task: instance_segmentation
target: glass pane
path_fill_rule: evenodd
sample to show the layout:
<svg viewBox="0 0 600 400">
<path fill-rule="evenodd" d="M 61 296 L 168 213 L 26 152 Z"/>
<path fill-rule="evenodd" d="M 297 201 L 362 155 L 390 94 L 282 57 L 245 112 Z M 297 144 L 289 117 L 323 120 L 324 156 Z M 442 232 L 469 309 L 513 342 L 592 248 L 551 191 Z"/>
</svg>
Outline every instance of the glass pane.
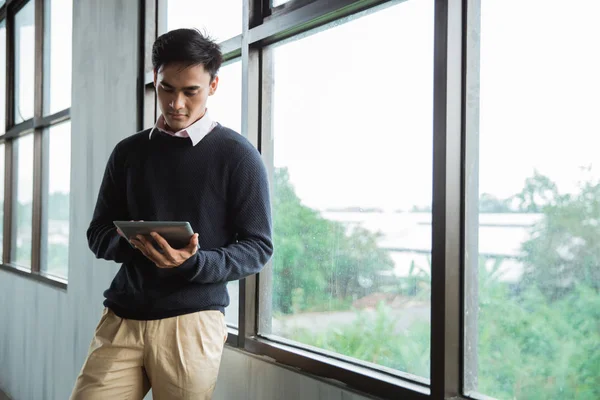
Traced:
<svg viewBox="0 0 600 400">
<path fill-rule="evenodd" d="M 6 123 L 6 74 L 5 72 L 7 67 L 6 62 L 6 24 L 5 20 L 0 22 L 0 134 L 5 133 Z"/>
<path fill-rule="evenodd" d="M 17 168 L 15 186 L 16 200 L 13 204 L 13 223 L 12 254 L 11 261 L 15 264 L 24 267 L 31 268 L 32 240 L 32 209 L 33 187 L 33 155 L 34 141 L 33 134 L 30 134 L 14 141 L 14 164 Z"/>
<path fill-rule="evenodd" d="M 261 309 L 260 334 L 272 334 L 373 364 L 428 378 L 430 369 L 430 283 L 432 164 L 433 2 L 415 0 L 380 8 L 373 12 L 272 48 L 272 123 L 274 146 L 272 186 L 275 252 L 273 258 L 272 311 Z M 319 60 L 315 66 L 305 60 Z"/>
<path fill-rule="evenodd" d="M 45 0 L 45 33 L 44 64 L 45 68 L 44 75 L 44 114 L 48 115 L 69 108 L 71 104 L 71 78 L 72 42 L 72 0 Z"/>
<path fill-rule="evenodd" d="M 600 399 L 600 165 L 598 155 L 600 131 L 600 74 L 600 53 L 598 49 L 600 2 L 585 0 L 560 1 L 530 0 L 492 1 L 481 0 L 481 10 L 471 20 L 469 47 L 476 54 L 469 59 L 471 114 L 468 148 L 473 149 L 469 180 L 474 182 L 466 199 L 480 199 L 467 215 L 467 254 L 475 254 L 468 260 L 465 339 L 472 344 L 465 355 L 467 393 L 477 392 L 500 399 Z"/>
<path fill-rule="evenodd" d="M 242 33 L 242 12 L 243 0 L 197 1 L 199 0 L 167 0 L 166 19 L 167 24 L 166 31 L 182 28 L 196 28 L 208 33 L 211 37 L 219 42 L 232 38 Z"/>
<path fill-rule="evenodd" d="M 272 6 L 273 8 L 281 5 L 290 1 L 292 0 L 272 0 Z"/>
<path fill-rule="evenodd" d="M 5 172 L 5 144 L 1 142 L 0 147 L 0 262 L 2 262 L 3 256 L 3 249 L 4 217 L 4 200 L 5 202 L 4 193 L 4 186 L 5 178 L 4 180 Z"/>
<path fill-rule="evenodd" d="M 238 327 L 239 309 L 239 281 L 232 281 L 227 283 L 227 287 L 230 299 L 230 303 L 225 312 L 225 317 L 226 321 L 229 326 Z"/>
<path fill-rule="evenodd" d="M 234 130 L 241 134 L 241 114 L 242 78 L 241 61 L 238 60 L 229 64 L 222 66 L 218 74 L 219 78 L 219 82 L 217 90 L 213 96 L 208 101 L 208 106 L 211 117 L 223 125 Z"/>
<path fill-rule="evenodd" d="M 34 111 L 34 57 L 35 53 L 34 40 L 35 36 L 34 21 L 34 1 L 30 1 L 15 15 L 15 116 L 15 123 L 17 124 L 33 117 Z"/>
<path fill-rule="evenodd" d="M 42 248 L 46 252 L 41 269 L 50 274 L 61 277 L 66 278 L 68 274 L 69 216 L 70 172 L 71 126 L 70 121 L 51 127 L 45 132 L 49 145 L 49 153 L 47 169 L 47 203 L 42 238 L 44 242 Z"/>
</svg>

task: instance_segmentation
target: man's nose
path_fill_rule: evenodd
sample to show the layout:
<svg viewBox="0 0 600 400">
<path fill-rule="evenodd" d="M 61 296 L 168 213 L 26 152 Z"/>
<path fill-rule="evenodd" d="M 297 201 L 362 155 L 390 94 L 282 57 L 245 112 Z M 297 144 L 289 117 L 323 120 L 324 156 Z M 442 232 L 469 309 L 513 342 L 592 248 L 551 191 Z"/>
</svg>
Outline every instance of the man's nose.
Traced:
<svg viewBox="0 0 600 400">
<path fill-rule="evenodd" d="M 180 92 L 176 94 L 175 95 L 170 104 L 174 111 L 180 110 L 180 109 L 184 108 L 185 104 L 183 93 Z"/>
</svg>

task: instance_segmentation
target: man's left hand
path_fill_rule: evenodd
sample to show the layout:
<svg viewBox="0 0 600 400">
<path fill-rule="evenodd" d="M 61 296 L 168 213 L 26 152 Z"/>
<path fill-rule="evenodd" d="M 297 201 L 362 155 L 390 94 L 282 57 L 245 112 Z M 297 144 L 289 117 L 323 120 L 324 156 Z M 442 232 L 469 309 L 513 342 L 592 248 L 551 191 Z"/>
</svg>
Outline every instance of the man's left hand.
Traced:
<svg viewBox="0 0 600 400">
<path fill-rule="evenodd" d="M 135 247 L 159 268 L 175 268 L 179 266 L 194 255 L 198 249 L 198 234 L 194 234 L 190 240 L 188 246 L 182 249 L 173 249 L 164 238 L 158 234 L 153 232 L 151 235 L 158 245 L 161 251 L 157 250 L 152 242 L 148 240 L 143 236 L 139 235 L 131 240 Z"/>
</svg>

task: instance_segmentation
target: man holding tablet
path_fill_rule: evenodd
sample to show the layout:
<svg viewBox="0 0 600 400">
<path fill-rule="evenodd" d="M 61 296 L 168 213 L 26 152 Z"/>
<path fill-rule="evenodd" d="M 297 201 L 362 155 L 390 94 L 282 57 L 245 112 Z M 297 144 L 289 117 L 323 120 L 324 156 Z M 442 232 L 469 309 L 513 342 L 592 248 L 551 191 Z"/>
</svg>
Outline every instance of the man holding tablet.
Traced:
<svg viewBox="0 0 600 400">
<path fill-rule="evenodd" d="M 117 144 L 108 161 L 93 217 L 87 233 L 89 245 L 96 257 L 123 264 L 105 294 L 105 309 L 97 328 L 86 360 L 73 390 L 71 399 L 142 399 L 151 386 L 154 399 L 210 399 L 214 390 L 227 331 L 223 311 L 230 301 L 225 284 L 259 272 L 272 255 L 271 220 L 268 181 L 264 165 L 257 150 L 242 136 L 212 120 L 206 106 L 208 98 L 217 90 L 219 79 L 217 75 L 222 59 L 219 45 L 195 30 L 181 29 L 166 33 L 157 39 L 153 47 L 154 82 L 162 114 L 153 128 L 131 136 Z M 115 221 L 149 221 L 169 225 L 166 221 L 183 223 L 194 232 L 184 248 L 173 248 L 166 239 L 155 233 L 125 238 L 115 228 Z"/>
</svg>

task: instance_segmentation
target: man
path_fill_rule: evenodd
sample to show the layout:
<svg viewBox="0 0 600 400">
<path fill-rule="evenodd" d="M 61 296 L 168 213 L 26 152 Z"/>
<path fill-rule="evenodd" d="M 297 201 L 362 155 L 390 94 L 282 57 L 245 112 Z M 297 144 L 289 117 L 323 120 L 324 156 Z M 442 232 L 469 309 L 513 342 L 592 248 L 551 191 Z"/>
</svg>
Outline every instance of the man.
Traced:
<svg viewBox="0 0 600 400">
<path fill-rule="evenodd" d="M 154 128 L 126 138 L 117 145 L 110 156 L 87 235 L 90 247 L 97 257 L 122 264 L 109 289 L 105 291 L 105 310 L 96 330 L 88 355 L 73 390 L 71 399 L 142 399 L 151 386 L 154 399 L 210 399 L 215 386 L 222 352 L 227 335 L 223 309 L 230 303 L 225 283 L 258 273 L 272 255 L 271 222 L 267 175 L 259 153 L 245 138 L 211 119 L 206 106 L 208 97 L 216 92 L 219 80 L 217 75 L 222 59 L 219 46 L 196 30 L 181 29 L 166 33 L 157 39 L 153 47 L 154 82 L 162 114 Z M 188 221 L 196 232 L 185 249 L 174 249 L 160 236 L 153 234 L 155 244 L 143 237 L 131 238 L 132 247 L 113 226 L 114 220 Z"/>
</svg>

